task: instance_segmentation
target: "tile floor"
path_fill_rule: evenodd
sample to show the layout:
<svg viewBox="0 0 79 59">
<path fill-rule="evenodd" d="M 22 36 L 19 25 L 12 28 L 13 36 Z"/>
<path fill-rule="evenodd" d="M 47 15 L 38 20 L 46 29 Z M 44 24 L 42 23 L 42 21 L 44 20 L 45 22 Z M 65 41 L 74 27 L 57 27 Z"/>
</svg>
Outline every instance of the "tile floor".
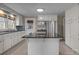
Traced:
<svg viewBox="0 0 79 59">
<path fill-rule="evenodd" d="M 23 41 L 14 47 L 12 48 L 8 51 L 3 54 L 4 55 L 27 55 L 28 54 L 27 49 L 27 40 L 25 40 Z M 77 55 L 79 54 L 75 52 L 70 48 L 66 45 L 65 45 L 64 41 L 60 41 L 60 47 L 59 45 L 60 50 L 59 48 L 59 54 L 62 55 Z"/>
</svg>

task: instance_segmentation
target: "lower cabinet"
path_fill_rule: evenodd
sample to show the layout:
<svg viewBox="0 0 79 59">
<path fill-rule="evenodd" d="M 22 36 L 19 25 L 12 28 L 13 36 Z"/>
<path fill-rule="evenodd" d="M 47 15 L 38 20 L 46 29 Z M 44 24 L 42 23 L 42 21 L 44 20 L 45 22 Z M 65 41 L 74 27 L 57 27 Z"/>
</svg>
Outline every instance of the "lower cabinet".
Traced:
<svg viewBox="0 0 79 59">
<path fill-rule="evenodd" d="M 22 38 L 20 37 L 22 37 L 21 33 L 22 35 L 22 32 L 17 32 L 19 33 L 16 33 L 18 40 L 17 38 L 17 43 L 23 40 L 21 40 Z"/>
<path fill-rule="evenodd" d="M 59 53 L 59 37 L 58 39 L 54 38 L 29 38 L 27 39 L 28 43 L 28 55 L 58 55 Z"/>
<path fill-rule="evenodd" d="M 9 50 L 7 49 L 11 48 L 12 42 L 10 34 L 5 34 L 4 37 L 4 51 Z"/>
<path fill-rule="evenodd" d="M 37 38 L 29 38 L 27 39 L 28 41 L 28 55 L 42 55 L 43 53 L 43 38 L 40 39 L 40 38 L 35 39 Z"/>
<path fill-rule="evenodd" d="M 43 40 L 43 54 L 46 55 L 55 55 L 59 54 L 59 39 L 54 38 L 56 39 L 50 38 L 46 38 L 44 39 Z"/>
<path fill-rule="evenodd" d="M 16 33 L 12 33 L 12 40 L 11 38 L 12 42 L 12 46 L 16 45 L 17 41 L 17 37 Z"/>
<path fill-rule="evenodd" d="M 12 37 L 11 35 L 12 39 L 11 38 L 12 41 L 12 46 L 16 45 L 18 43 L 23 40 L 22 37 L 23 36 L 25 35 L 25 31 L 20 32 L 12 33 Z"/>
<path fill-rule="evenodd" d="M 24 39 L 21 38 L 23 37 L 21 36 L 26 35 L 24 33 L 26 32 L 22 33 L 24 32 L 13 32 L 15 33 L 3 34 L 5 35 L 0 35 L 0 54 L 6 51 L 12 47 L 17 44 Z"/>
<path fill-rule="evenodd" d="M 3 53 L 3 37 L 4 36 L 0 35 L 0 54 Z"/>
</svg>

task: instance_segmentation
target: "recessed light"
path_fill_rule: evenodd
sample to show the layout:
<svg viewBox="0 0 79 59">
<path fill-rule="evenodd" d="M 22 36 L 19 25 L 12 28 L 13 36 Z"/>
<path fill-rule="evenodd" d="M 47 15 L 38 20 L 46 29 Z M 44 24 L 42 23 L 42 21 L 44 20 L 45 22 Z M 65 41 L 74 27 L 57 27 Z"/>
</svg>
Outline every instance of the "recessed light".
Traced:
<svg viewBox="0 0 79 59">
<path fill-rule="evenodd" d="M 43 12 L 45 10 L 41 9 L 37 9 L 37 12 Z"/>
<path fill-rule="evenodd" d="M 13 17 L 15 16 L 11 14 L 10 17 L 14 18 Z"/>
</svg>

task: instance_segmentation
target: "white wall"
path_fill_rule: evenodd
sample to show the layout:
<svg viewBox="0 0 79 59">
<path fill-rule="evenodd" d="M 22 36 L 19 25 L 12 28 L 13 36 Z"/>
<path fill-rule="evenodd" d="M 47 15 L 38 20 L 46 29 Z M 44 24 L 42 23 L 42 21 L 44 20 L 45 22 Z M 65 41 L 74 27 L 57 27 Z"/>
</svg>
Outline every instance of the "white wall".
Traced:
<svg viewBox="0 0 79 59">
<path fill-rule="evenodd" d="M 75 51 L 79 53 L 79 5 L 77 6 L 76 6 L 70 9 L 65 12 L 65 43 L 71 48 Z"/>
</svg>

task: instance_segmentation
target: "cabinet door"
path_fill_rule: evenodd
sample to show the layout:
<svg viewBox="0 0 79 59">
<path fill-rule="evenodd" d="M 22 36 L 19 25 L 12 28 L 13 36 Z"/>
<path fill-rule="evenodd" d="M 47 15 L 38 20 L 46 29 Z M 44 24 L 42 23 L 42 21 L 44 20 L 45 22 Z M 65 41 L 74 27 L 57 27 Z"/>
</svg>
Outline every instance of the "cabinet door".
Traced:
<svg viewBox="0 0 79 59">
<path fill-rule="evenodd" d="M 72 49 L 78 52 L 79 52 L 79 45 L 78 47 L 79 43 L 79 34 L 78 33 L 79 31 L 78 26 L 79 28 L 79 24 L 77 20 L 78 19 L 75 19 L 74 24 L 74 32 L 73 30 L 74 34 L 74 39 L 72 41 Z"/>
<path fill-rule="evenodd" d="M 25 31 L 22 31 L 20 37 L 21 35 L 20 39 L 21 37 L 21 41 L 25 39 L 22 38 L 25 34 L 26 36 Z"/>
<path fill-rule="evenodd" d="M 74 19 L 73 17 L 71 20 L 70 26 L 71 24 L 70 31 L 70 42 L 71 40 L 70 45 L 71 49 L 73 46 L 74 35 L 75 31 L 74 33 L 75 28 L 74 30 L 75 27 L 73 26 L 75 26 Z M 73 27 L 74 27 L 74 28 L 73 29 Z"/>
<path fill-rule="evenodd" d="M 28 55 L 42 55 L 43 53 L 43 38 L 30 38 L 26 39 L 28 40 Z"/>
<path fill-rule="evenodd" d="M 21 41 L 22 41 L 22 38 L 21 37 L 23 36 L 22 32 L 15 32 L 17 33 L 12 33 L 12 46 L 14 46 L 15 45 Z"/>
<path fill-rule="evenodd" d="M 13 47 L 16 43 L 17 45 L 17 37 L 16 33 L 14 33 L 10 34 L 12 35 L 12 45 Z"/>
<path fill-rule="evenodd" d="M 3 42 L 0 41 L 0 54 L 3 53 Z"/>
<path fill-rule="evenodd" d="M 16 34 L 17 38 L 17 42 L 18 44 L 21 40 L 22 42 L 21 37 L 22 37 L 21 32 L 17 32 Z"/>
<path fill-rule="evenodd" d="M 3 53 L 3 44 L 4 40 L 3 42 L 3 37 L 4 36 L 0 35 L 0 54 Z"/>
<path fill-rule="evenodd" d="M 12 40 L 11 42 L 12 37 L 11 39 L 10 34 L 5 34 L 4 37 L 4 51 L 9 50 L 7 49 L 11 48 L 12 44 L 11 46 Z"/>
<path fill-rule="evenodd" d="M 65 42 L 69 47 L 71 44 L 71 39 L 70 35 L 71 29 L 71 25 L 70 20 L 67 20 L 65 23 Z"/>
<path fill-rule="evenodd" d="M 19 36 L 19 42 L 22 41 L 22 35 L 23 35 L 21 31 L 18 36 Z"/>
<path fill-rule="evenodd" d="M 59 54 L 59 39 L 54 38 L 56 39 L 50 38 L 46 38 L 44 39 L 43 40 L 43 54 L 46 55 L 54 55 L 57 54 L 55 55 Z"/>
<path fill-rule="evenodd" d="M 19 14 L 16 18 L 16 25 L 19 26 L 23 26 L 23 22 L 24 20 L 22 16 L 20 15 Z"/>
<path fill-rule="evenodd" d="M 18 32 L 17 34 L 18 42 L 22 41 L 24 39 L 21 37 L 25 35 L 23 30 L 22 32 L 21 32 Z"/>
</svg>

